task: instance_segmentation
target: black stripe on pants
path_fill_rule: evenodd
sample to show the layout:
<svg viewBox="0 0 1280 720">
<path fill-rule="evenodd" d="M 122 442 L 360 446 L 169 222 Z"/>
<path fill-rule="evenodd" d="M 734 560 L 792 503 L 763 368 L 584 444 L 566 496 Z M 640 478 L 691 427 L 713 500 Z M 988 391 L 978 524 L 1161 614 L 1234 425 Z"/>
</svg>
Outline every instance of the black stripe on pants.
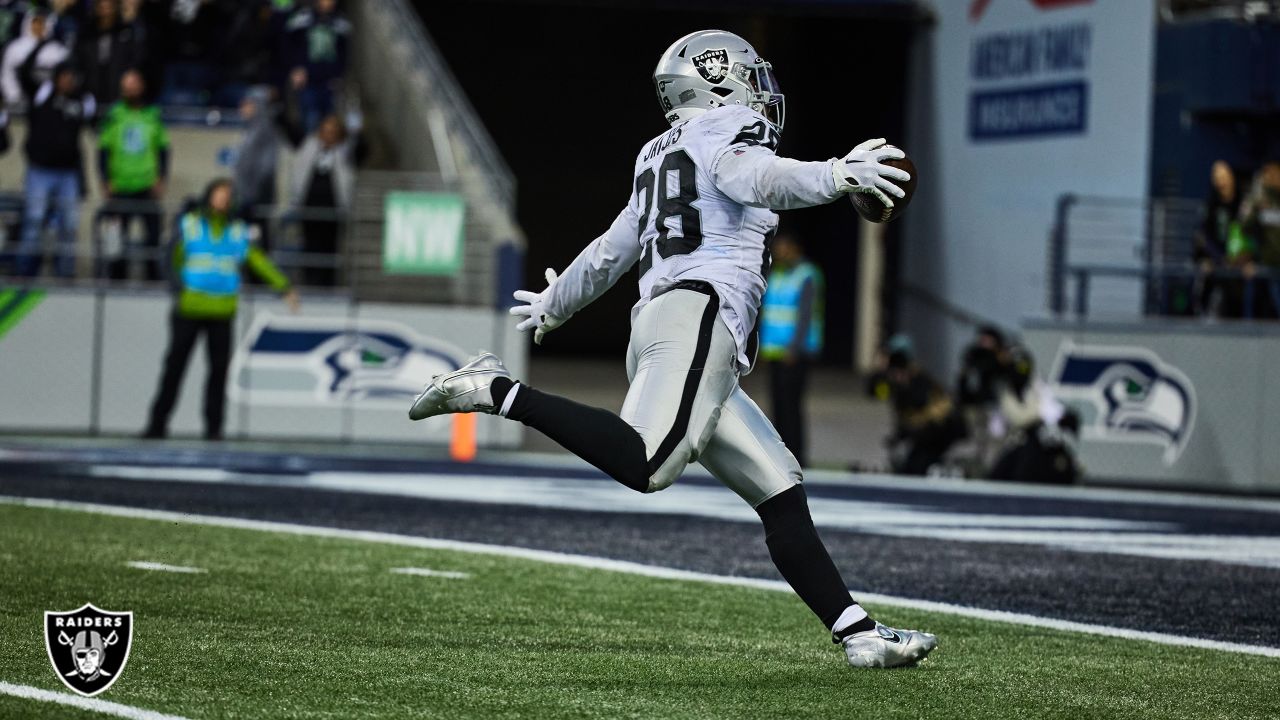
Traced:
<svg viewBox="0 0 1280 720">
<path fill-rule="evenodd" d="M 693 405 L 697 395 L 705 368 L 712 338 L 719 304 L 717 296 L 713 293 L 709 297 L 700 322 L 698 339 L 691 365 L 686 377 L 674 424 L 665 437 L 648 465 L 650 477 L 657 472 L 668 459 L 687 433 Z"/>
<path fill-rule="evenodd" d="M 637 431 L 614 413 L 575 402 L 522 384 L 506 416 L 541 432 L 568 450 L 633 490 L 648 492 L 651 477 L 669 458 L 687 432 L 692 410 L 708 356 L 719 304 L 718 297 L 712 292 L 702 317 L 696 347 L 686 378 L 675 420 L 652 459 L 648 458 L 643 439 Z"/>
</svg>

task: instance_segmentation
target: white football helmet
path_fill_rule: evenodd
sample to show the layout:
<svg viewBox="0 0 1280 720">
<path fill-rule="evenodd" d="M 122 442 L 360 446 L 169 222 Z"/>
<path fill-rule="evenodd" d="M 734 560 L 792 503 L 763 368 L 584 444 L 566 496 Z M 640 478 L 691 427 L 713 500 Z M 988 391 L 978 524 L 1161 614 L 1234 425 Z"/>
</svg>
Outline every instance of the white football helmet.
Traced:
<svg viewBox="0 0 1280 720">
<path fill-rule="evenodd" d="M 673 125 L 720 106 L 735 104 L 748 106 L 760 113 L 780 132 L 785 119 L 784 100 L 769 63 L 763 60 L 748 42 L 735 34 L 718 30 L 703 30 L 686 35 L 668 48 L 658 62 L 654 75 L 657 93 L 668 122 Z"/>
</svg>

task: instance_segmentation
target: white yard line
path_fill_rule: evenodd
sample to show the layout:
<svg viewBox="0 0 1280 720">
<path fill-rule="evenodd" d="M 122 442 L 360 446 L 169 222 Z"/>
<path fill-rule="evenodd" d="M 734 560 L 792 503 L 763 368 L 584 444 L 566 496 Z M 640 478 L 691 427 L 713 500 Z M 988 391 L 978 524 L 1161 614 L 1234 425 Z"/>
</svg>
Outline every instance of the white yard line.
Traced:
<svg viewBox="0 0 1280 720">
<path fill-rule="evenodd" d="M 8 695 L 24 699 L 68 706 L 94 712 L 132 720 L 188 720 L 182 717 L 134 707 L 100 699 L 86 697 L 0 681 L 0 694 Z"/>
<path fill-rule="evenodd" d="M 187 574 L 201 574 L 208 573 L 206 569 L 195 567 L 170 565 L 161 563 L 146 561 L 129 561 L 125 563 L 128 567 L 143 570 Z"/>
<path fill-rule="evenodd" d="M 710 583 L 777 591 L 791 592 L 790 586 L 781 581 L 716 575 L 609 559 L 524 548 L 391 534 L 382 532 L 353 530 L 234 518 L 201 515 L 69 501 L 0 496 L 0 504 L 91 513 L 120 517 L 338 539 L 515 558 L 552 564 L 623 573 L 661 579 Z M 984 609 L 939 602 L 853 591 L 859 601 L 991 621 L 1177 646 L 1280 658 L 1280 648 L 1228 642 L 1069 621 L 1026 614 Z"/>
<path fill-rule="evenodd" d="M 449 579 L 468 579 L 472 576 L 468 573 L 453 571 L 441 571 L 428 568 L 411 567 L 391 568 L 390 573 L 398 574 L 429 577 L 433 577 Z"/>
</svg>

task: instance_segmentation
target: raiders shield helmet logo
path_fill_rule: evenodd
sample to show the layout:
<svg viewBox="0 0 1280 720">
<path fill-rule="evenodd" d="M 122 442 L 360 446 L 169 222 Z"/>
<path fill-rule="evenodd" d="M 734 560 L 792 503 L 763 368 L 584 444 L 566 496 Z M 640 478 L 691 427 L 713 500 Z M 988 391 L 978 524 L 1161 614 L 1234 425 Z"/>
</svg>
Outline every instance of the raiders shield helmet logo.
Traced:
<svg viewBox="0 0 1280 720">
<path fill-rule="evenodd" d="M 691 60 L 702 77 L 709 82 L 718 84 L 726 78 L 730 69 L 728 53 L 725 48 L 707 50 L 695 56 Z"/>
<path fill-rule="evenodd" d="M 46 649 L 54 669 L 60 680 L 75 693 L 90 697 L 95 696 L 109 689 L 119 677 L 127 663 L 131 645 L 133 625 L 133 613 L 104 611 L 89 603 L 76 610 L 62 612 L 46 611 L 44 624 Z"/>
</svg>

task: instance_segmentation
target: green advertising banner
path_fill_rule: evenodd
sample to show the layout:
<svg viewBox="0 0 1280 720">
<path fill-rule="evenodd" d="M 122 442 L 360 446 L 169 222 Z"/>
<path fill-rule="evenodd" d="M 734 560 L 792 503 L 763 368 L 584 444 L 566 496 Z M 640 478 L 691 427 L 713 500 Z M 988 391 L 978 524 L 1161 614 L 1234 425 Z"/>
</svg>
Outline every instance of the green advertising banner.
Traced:
<svg viewBox="0 0 1280 720">
<path fill-rule="evenodd" d="M 384 202 L 383 271 L 388 274 L 455 275 L 461 270 L 464 236 L 465 202 L 461 195 L 446 193 L 396 191 L 387 194 Z"/>
</svg>

